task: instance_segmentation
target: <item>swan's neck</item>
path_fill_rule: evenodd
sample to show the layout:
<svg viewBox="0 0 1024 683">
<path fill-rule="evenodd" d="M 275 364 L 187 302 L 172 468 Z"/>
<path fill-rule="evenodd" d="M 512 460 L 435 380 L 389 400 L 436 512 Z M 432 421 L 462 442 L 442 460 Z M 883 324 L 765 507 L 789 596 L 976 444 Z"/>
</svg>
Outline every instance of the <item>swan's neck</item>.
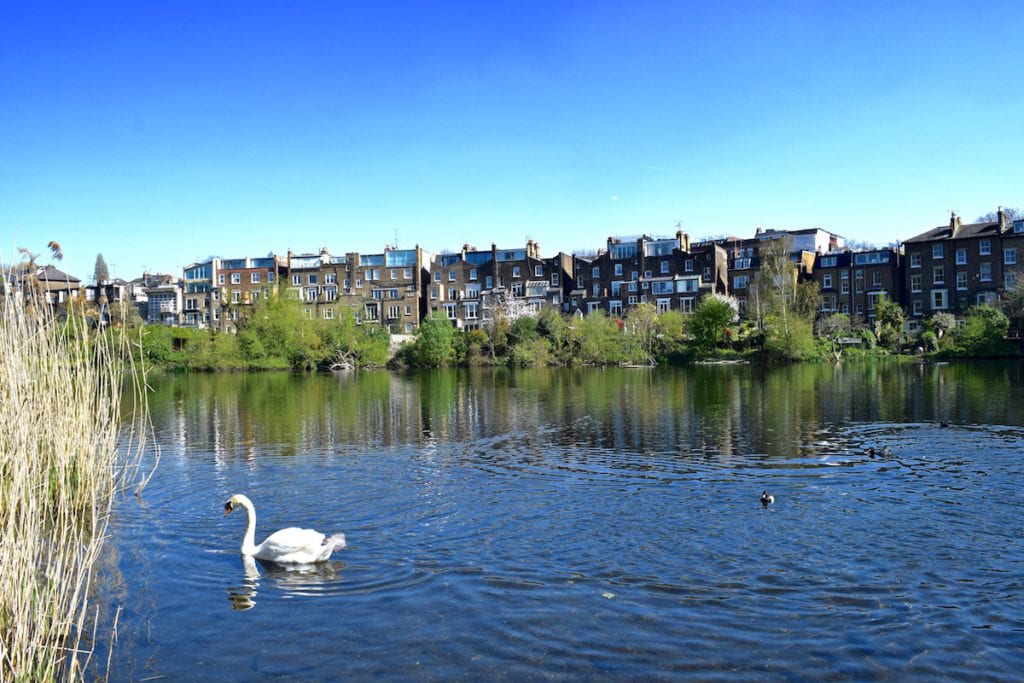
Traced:
<svg viewBox="0 0 1024 683">
<path fill-rule="evenodd" d="M 241 547 L 241 553 L 244 555 L 254 555 L 257 550 L 254 540 L 255 536 L 256 516 L 254 507 L 246 501 L 242 503 L 247 515 L 247 526 Z"/>
</svg>

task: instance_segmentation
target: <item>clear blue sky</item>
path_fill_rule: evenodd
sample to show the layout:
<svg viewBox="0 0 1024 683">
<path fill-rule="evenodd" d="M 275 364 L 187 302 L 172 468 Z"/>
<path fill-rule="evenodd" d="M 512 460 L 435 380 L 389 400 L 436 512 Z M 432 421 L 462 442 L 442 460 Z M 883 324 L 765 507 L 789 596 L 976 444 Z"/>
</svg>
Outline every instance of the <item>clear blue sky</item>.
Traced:
<svg viewBox="0 0 1024 683">
<path fill-rule="evenodd" d="M 545 254 L 601 247 L 607 235 L 674 234 L 676 220 L 695 238 L 729 233 L 748 237 L 756 227 L 824 227 L 851 239 L 884 244 L 944 223 L 953 208 L 969 220 L 1002 205 L 1024 207 L 1024 6 L 1017 0 L 1001 2 L 562 2 L 337 2 L 5 2 L 0 5 L 0 257 L 7 263 L 15 243 L 41 253 L 52 238 L 65 248 L 64 269 L 88 281 L 100 251 L 116 276 L 132 278 L 145 269 L 175 273 L 196 258 L 317 250 L 379 252 L 390 243 L 439 251 L 471 245 L 513 247 L 535 238 Z"/>
</svg>

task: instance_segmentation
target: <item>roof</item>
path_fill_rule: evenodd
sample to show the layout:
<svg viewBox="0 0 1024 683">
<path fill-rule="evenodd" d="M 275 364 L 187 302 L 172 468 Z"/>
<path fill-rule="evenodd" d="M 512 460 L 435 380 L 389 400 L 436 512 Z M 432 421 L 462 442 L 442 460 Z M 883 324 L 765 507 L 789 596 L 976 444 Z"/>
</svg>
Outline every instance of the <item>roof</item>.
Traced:
<svg viewBox="0 0 1024 683">
<path fill-rule="evenodd" d="M 999 222 L 984 222 L 986 223 L 962 224 L 957 228 L 955 237 L 952 233 L 952 228 L 950 224 L 943 225 L 907 239 L 903 243 L 910 243 L 929 242 L 941 240 L 978 238 L 998 236 L 1001 232 Z"/>
<path fill-rule="evenodd" d="M 47 265 L 37 271 L 37 276 L 39 280 L 50 282 L 81 283 L 80 279 L 77 278 L 57 269 L 51 265 Z"/>
</svg>

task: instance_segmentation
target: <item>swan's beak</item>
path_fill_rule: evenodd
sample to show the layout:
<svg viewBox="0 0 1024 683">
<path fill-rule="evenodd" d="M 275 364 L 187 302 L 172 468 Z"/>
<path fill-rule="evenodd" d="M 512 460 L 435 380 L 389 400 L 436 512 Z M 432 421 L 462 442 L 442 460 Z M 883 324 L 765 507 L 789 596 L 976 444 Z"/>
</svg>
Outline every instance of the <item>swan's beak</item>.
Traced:
<svg viewBox="0 0 1024 683">
<path fill-rule="evenodd" d="M 226 516 L 232 511 L 233 507 L 230 501 L 229 501 L 225 504 L 224 508 L 225 508 L 224 516 Z"/>
</svg>

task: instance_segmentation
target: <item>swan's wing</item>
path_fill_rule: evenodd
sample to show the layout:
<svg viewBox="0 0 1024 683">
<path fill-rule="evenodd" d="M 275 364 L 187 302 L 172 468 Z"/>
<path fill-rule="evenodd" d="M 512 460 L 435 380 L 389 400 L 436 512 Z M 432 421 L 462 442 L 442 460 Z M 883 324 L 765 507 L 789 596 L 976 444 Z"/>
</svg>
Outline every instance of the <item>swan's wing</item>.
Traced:
<svg viewBox="0 0 1024 683">
<path fill-rule="evenodd" d="M 293 527 L 280 530 L 267 537 L 260 545 L 255 556 L 261 559 L 283 561 L 295 555 L 308 553 L 315 557 L 319 553 L 325 536 L 321 533 L 311 529 L 304 529 Z"/>
</svg>

